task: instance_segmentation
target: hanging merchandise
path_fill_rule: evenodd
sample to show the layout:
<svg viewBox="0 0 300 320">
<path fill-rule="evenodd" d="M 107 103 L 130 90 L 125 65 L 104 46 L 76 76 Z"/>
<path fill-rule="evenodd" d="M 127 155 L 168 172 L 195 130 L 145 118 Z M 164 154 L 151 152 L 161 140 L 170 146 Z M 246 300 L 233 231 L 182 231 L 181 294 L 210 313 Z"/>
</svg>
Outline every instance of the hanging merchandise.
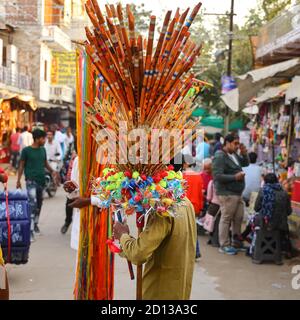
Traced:
<svg viewBox="0 0 300 320">
<path fill-rule="evenodd" d="M 121 250 L 111 234 L 112 223 L 116 221 L 122 222 L 127 215 L 135 214 L 138 233 L 142 232 L 146 215 L 157 214 L 163 219 L 175 216 L 175 207 L 183 204 L 185 192 L 185 182 L 180 174 L 175 172 L 172 167 L 166 167 L 169 155 L 163 149 L 158 163 L 152 163 L 151 153 L 143 152 L 133 154 L 139 161 L 130 161 L 131 150 L 136 142 L 120 143 L 127 140 L 123 135 L 121 123 L 126 123 L 127 132 L 142 128 L 146 143 L 151 141 L 151 134 L 153 130 L 177 129 L 185 143 L 187 137 L 183 136 L 183 130 L 188 129 L 193 133 L 199 124 L 199 119 L 191 118 L 191 114 L 197 106 L 193 103 L 197 90 L 192 89 L 195 82 L 194 75 L 189 72 L 201 51 L 201 46 L 196 45 L 190 38 L 190 27 L 201 7 L 201 2 L 197 5 L 188 17 L 188 9 L 180 15 L 178 9 L 173 19 L 169 10 L 166 15 L 157 44 L 154 47 L 156 16 L 150 16 L 150 25 L 147 39 L 143 39 L 136 29 L 134 16 L 129 5 L 126 6 L 127 22 L 121 5 L 106 5 L 107 17 L 104 17 L 96 0 L 87 0 L 86 9 L 94 28 L 86 28 L 87 41 L 84 45 L 85 51 L 79 53 L 79 68 L 78 79 L 80 95 L 77 105 L 79 120 L 81 128 L 79 134 L 82 138 L 79 156 L 81 160 L 81 192 L 91 188 L 105 214 L 102 223 L 94 224 L 101 219 L 86 211 L 81 220 L 81 235 L 75 294 L 77 299 L 111 299 L 114 291 L 106 289 L 113 287 L 113 254 Z M 137 277 L 137 298 L 140 298 L 142 266 L 138 266 Z M 96 295 L 93 286 L 94 277 L 98 281 L 99 287 L 104 293 Z M 182 144 L 181 139 L 177 139 L 171 147 L 170 155 Z M 90 168 L 91 163 L 96 169 L 95 158 L 100 163 L 106 163 L 106 169 L 103 165 L 100 170 Z M 118 141 L 115 147 L 108 143 L 106 152 L 101 152 L 104 143 Z M 104 253 L 98 256 L 97 239 Z M 101 271 L 94 268 L 95 260 L 101 267 Z M 100 286 L 107 278 L 111 279 L 107 285 Z M 160 150 L 160 146 L 155 144 L 153 150 Z M 110 253 L 103 246 L 105 240 Z M 95 233 L 96 227 L 101 228 L 101 232 Z M 101 258 L 109 262 L 101 264 Z M 116 157 L 114 162 L 111 157 L 113 153 Z M 103 133 L 107 134 L 106 138 L 101 138 Z M 96 238 L 97 234 L 101 234 L 101 239 Z M 87 60 L 88 70 L 84 65 Z"/>
</svg>

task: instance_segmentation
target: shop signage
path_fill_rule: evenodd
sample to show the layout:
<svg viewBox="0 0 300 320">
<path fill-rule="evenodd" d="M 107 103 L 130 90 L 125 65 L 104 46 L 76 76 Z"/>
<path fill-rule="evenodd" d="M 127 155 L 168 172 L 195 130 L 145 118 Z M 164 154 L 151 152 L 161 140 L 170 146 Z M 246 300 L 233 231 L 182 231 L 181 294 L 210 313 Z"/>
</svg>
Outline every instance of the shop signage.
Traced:
<svg viewBox="0 0 300 320">
<path fill-rule="evenodd" d="M 236 88 L 237 87 L 236 82 L 233 76 L 222 76 L 221 82 L 222 84 L 222 94 L 225 94 L 230 91 Z"/>
<path fill-rule="evenodd" d="M 75 52 L 52 52 L 51 76 L 51 84 L 54 85 L 64 85 L 74 87 L 76 80 L 76 56 Z"/>
</svg>

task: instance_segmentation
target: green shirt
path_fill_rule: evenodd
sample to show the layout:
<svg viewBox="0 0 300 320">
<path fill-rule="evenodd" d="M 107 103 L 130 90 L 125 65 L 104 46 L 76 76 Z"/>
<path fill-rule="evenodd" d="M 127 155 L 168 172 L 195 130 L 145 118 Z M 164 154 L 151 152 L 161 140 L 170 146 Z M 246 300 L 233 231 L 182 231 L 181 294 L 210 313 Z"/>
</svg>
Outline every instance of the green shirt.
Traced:
<svg viewBox="0 0 300 320">
<path fill-rule="evenodd" d="M 39 184 L 39 185 L 44 186 L 45 184 L 45 163 L 47 158 L 46 157 L 46 151 L 44 147 L 36 148 L 32 148 L 30 145 L 29 147 L 25 147 L 22 151 L 21 156 L 21 161 L 22 159 L 25 163 L 25 179 L 28 180 L 32 180 Z"/>
</svg>

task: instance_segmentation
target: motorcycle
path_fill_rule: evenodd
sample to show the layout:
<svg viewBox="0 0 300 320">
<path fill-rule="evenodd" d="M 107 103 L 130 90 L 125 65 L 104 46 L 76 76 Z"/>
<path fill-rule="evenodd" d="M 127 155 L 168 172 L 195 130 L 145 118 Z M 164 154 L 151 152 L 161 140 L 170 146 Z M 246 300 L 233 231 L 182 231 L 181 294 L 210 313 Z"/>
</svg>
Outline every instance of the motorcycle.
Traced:
<svg viewBox="0 0 300 320">
<path fill-rule="evenodd" d="M 52 176 L 48 170 L 46 170 L 45 175 L 45 192 L 47 192 L 48 196 L 51 198 L 55 196 L 58 186 L 58 185 L 57 181 L 54 180 Z M 59 173 L 61 171 L 62 165 L 62 161 L 60 160 L 54 159 L 50 159 L 48 160 L 49 164 L 53 170 Z M 59 152 L 58 154 L 55 154 L 56 157 L 60 156 Z"/>
<path fill-rule="evenodd" d="M 57 185 L 53 178 L 51 174 L 48 170 L 46 170 L 45 175 L 45 191 L 48 195 L 51 198 L 55 196 L 57 189 Z"/>
</svg>

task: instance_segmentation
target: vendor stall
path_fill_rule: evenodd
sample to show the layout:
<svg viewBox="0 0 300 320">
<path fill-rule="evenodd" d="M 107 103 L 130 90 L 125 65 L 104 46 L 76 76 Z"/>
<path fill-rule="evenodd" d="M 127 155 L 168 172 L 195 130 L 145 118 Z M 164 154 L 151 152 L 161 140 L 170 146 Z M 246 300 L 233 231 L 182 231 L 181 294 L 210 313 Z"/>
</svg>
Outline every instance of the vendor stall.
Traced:
<svg viewBox="0 0 300 320">
<path fill-rule="evenodd" d="M 9 154 L 10 136 L 12 132 L 14 132 L 17 127 L 22 128 L 26 125 L 29 126 L 33 121 L 33 113 L 36 108 L 32 97 L 23 96 L 14 94 L 7 93 L 1 93 L 0 98 L 0 163 L 5 163 L 9 162 Z"/>
</svg>

